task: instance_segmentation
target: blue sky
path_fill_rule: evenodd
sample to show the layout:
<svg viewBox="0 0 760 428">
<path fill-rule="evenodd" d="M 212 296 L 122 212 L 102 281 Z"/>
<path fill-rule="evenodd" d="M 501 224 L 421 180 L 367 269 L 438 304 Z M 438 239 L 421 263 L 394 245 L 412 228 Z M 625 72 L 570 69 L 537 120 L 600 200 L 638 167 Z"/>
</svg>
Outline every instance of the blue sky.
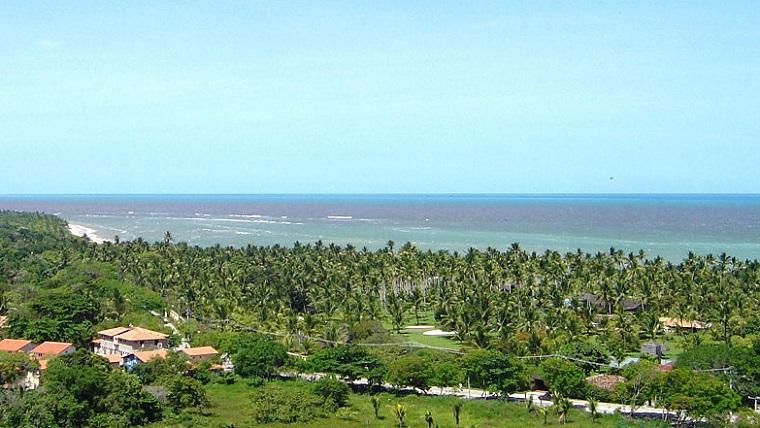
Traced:
<svg viewBox="0 0 760 428">
<path fill-rule="evenodd" d="M 198 193 L 643 192 L 760 192 L 760 9 L 756 2 L 637 2 L 311 1 L 120 2 L 0 2 L 0 193 Z"/>
</svg>

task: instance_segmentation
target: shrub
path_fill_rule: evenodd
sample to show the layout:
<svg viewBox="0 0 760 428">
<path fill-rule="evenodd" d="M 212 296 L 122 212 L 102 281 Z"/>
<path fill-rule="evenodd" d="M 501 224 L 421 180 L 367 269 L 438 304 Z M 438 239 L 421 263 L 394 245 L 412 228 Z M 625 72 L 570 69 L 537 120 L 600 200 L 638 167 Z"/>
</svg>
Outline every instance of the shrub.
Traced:
<svg viewBox="0 0 760 428">
<path fill-rule="evenodd" d="M 321 397 L 326 401 L 331 400 L 339 407 L 345 406 L 351 389 L 343 382 L 337 379 L 333 376 L 324 377 L 313 384 L 313 392 Z"/>
<path fill-rule="evenodd" d="M 257 424 L 276 423 L 304 423 L 320 417 L 326 417 L 328 412 L 321 397 L 302 388 L 287 388 L 279 384 L 270 383 L 254 391 L 251 397 L 252 401 L 252 412 L 254 416 L 254 420 Z"/>
<path fill-rule="evenodd" d="M 384 365 L 378 358 L 368 354 L 364 348 L 353 346 L 339 346 L 334 348 L 326 348 L 321 350 L 304 362 L 303 367 L 304 371 L 333 373 L 351 379 L 355 379 L 364 377 L 372 380 L 378 373 L 382 374 L 384 371 Z"/>
<path fill-rule="evenodd" d="M 554 393 L 558 393 L 563 396 L 575 398 L 584 398 L 586 391 L 586 386 L 584 372 L 576 365 L 568 361 L 556 358 L 552 358 L 542 361 L 539 367 L 540 373 L 543 379 Z"/>
<path fill-rule="evenodd" d="M 432 377 L 431 365 L 429 361 L 417 354 L 410 354 L 399 357 L 389 364 L 386 380 L 390 383 L 399 387 L 414 387 L 425 391 L 429 388 Z"/>
<path fill-rule="evenodd" d="M 169 405 L 177 412 L 186 408 L 201 408 L 206 407 L 209 403 L 205 390 L 200 382 L 191 378 L 182 376 L 178 376 L 169 383 L 167 398 Z"/>
<path fill-rule="evenodd" d="M 235 371 L 241 376 L 246 377 L 253 376 L 268 377 L 276 373 L 276 370 L 284 364 L 287 356 L 285 347 L 282 345 L 263 336 L 251 334 L 245 334 L 237 337 L 232 346 L 233 351 L 232 357 L 235 367 Z"/>
<path fill-rule="evenodd" d="M 522 366 L 501 352 L 494 350 L 478 350 L 467 354 L 464 358 L 462 362 L 466 375 L 469 376 L 472 386 L 488 389 L 490 391 L 505 393 L 509 393 L 519 389 L 524 386 L 522 371 Z"/>
</svg>

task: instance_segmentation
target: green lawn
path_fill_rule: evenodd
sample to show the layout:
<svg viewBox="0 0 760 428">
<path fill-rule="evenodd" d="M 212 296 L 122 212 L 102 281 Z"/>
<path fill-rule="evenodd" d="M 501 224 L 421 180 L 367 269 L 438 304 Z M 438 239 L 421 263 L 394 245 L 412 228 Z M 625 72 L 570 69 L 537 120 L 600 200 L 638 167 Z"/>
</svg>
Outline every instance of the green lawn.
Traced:
<svg viewBox="0 0 760 428">
<path fill-rule="evenodd" d="M 455 350 L 461 350 L 461 343 L 446 337 L 427 336 L 423 335 L 423 331 L 415 330 L 403 331 L 399 334 L 392 333 L 397 337 L 401 337 L 403 341 Z M 411 310 L 405 314 L 403 326 L 416 325 L 431 325 L 440 328 L 436 323 L 432 311 L 428 311 L 420 312 L 419 323 L 418 323 Z M 387 318 L 382 321 L 383 326 L 390 331 L 393 331 L 391 320 Z"/>
<path fill-rule="evenodd" d="M 452 408 L 455 403 L 463 403 L 460 426 L 484 428 L 497 427 L 544 427 L 543 418 L 537 413 L 528 413 L 524 404 L 510 402 L 477 400 L 467 401 L 449 397 L 404 396 L 400 397 L 386 393 L 381 393 L 380 419 L 375 419 L 368 395 L 352 394 L 348 407 L 341 409 L 333 416 L 323 419 L 318 419 L 306 424 L 269 424 L 264 426 L 282 428 L 300 426 L 319 428 L 379 427 L 388 428 L 398 426 L 392 412 L 393 407 L 399 402 L 407 408 L 407 417 L 406 428 L 426 428 L 424 417 L 426 411 L 431 411 L 436 424 L 441 428 L 455 427 Z M 254 422 L 248 405 L 252 388 L 243 381 L 232 385 L 213 384 L 206 387 L 213 406 L 203 416 L 191 415 L 153 425 L 154 428 L 192 426 L 221 427 L 233 426 L 237 428 L 260 426 Z M 578 410 L 571 410 L 567 426 L 621 427 L 626 426 L 620 416 L 602 416 L 593 425 L 588 413 Z M 548 426 L 560 426 L 556 415 L 551 413 L 548 419 Z"/>
</svg>

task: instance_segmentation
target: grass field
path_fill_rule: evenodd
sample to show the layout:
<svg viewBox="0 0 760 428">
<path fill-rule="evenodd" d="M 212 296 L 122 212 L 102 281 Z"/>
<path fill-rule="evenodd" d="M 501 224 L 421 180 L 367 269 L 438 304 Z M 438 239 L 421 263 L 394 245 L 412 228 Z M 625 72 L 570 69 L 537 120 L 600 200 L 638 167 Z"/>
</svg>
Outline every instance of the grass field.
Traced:
<svg viewBox="0 0 760 428">
<path fill-rule="evenodd" d="M 456 350 L 461 350 L 461 344 L 453 339 L 445 337 L 425 336 L 422 331 L 412 330 L 409 331 L 403 330 L 400 334 L 394 334 L 395 336 L 400 337 L 405 341 L 416 343 L 423 345 L 432 346 Z M 415 317 L 408 314 L 405 317 L 403 326 L 414 325 L 433 325 L 436 329 L 441 327 L 437 326 L 432 311 L 420 312 L 419 323 Z M 392 324 L 390 320 L 386 318 L 383 322 L 383 326 L 390 331 L 392 331 Z"/>
<path fill-rule="evenodd" d="M 464 404 L 461 413 L 460 427 L 494 428 L 499 427 L 531 427 L 560 426 L 555 413 L 549 413 L 547 426 L 543 424 L 543 417 L 535 412 L 529 414 L 524 404 L 491 400 L 480 400 L 466 401 L 451 397 L 397 396 L 382 392 L 379 419 L 375 418 L 368 395 L 352 394 L 348 406 L 339 410 L 335 415 L 328 418 L 318 419 L 306 424 L 269 424 L 263 426 L 280 428 L 300 426 L 319 428 L 343 428 L 356 427 L 389 428 L 398 426 L 392 412 L 393 407 L 399 402 L 407 408 L 406 428 L 427 428 L 424 418 L 426 411 L 431 411 L 436 424 L 441 428 L 454 428 L 453 407 L 455 403 Z M 193 426 L 242 428 L 260 426 L 254 422 L 249 404 L 252 388 L 243 381 L 232 385 L 213 384 L 206 387 L 213 406 L 204 415 L 192 414 L 179 417 L 175 420 L 162 422 L 151 426 L 157 428 Z M 620 416 L 601 416 L 593 424 L 588 413 L 578 410 L 571 410 L 566 426 L 573 427 L 591 426 L 600 428 L 611 427 L 641 426 L 638 424 L 629 424 Z M 299 387 L 309 387 L 306 383 Z"/>
</svg>

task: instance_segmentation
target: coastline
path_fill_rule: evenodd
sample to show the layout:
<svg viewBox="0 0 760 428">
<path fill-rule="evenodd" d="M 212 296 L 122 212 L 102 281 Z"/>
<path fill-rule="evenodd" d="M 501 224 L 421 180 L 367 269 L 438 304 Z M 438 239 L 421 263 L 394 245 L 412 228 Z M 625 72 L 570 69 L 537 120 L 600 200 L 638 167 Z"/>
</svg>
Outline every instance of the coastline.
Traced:
<svg viewBox="0 0 760 428">
<path fill-rule="evenodd" d="M 83 225 L 77 224 L 68 223 L 67 226 L 71 234 L 78 237 L 84 237 L 85 235 L 92 241 L 98 244 L 100 244 L 109 240 L 101 237 L 97 235 L 97 231 L 89 227 Z"/>
</svg>

